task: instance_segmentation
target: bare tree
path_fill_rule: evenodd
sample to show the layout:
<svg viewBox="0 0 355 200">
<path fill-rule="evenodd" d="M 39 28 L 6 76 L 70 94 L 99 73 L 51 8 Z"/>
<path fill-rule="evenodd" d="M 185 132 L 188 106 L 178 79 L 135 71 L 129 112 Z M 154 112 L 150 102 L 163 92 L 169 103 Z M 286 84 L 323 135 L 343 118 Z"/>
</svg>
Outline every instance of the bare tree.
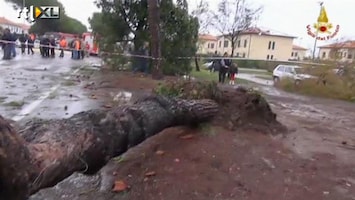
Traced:
<svg viewBox="0 0 355 200">
<path fill-rule="evenodd" d="M 208 33 L 209 31 L 209 29 L 212 23 L 213 16 L 210 10 L 209 9 L 209 3 L 205 0 L 200 0 L 197 5 L 197 9 L 193 10 L 191 14 L 198 19 L 199 25 L 199 33 Z"/>
<path fill-rule="evenodd" d="M 252 6 L 247 3 L 246 0 L 222 0 L 218 5 L 218 11 L 213 13 L 213 27 L 228 39 L 231 41 L 232 51 L 230 56 L 234 56 L 234 53 L 236 46 L 237 41 L 240 33 L 250 28 L 252 25 L 258 18 L 262 11 L 262 7 L 252 8 Z"/>
<path fill-rule="evenodd" d="M 151 45 L 153 61 L 152 76 L 153 79 L 159 79 L 163 78 L 163 75 L 161 67 L 161 59 L 160 61 L 161 55 L 161 51 L 160 30 L 160 24 L 159 26 L 160 18 L 160 0 L 148 0 L 148 16 L 149 28 L 151 36 Z"/>
<path fill-rule="evenodd" d="M 192 16 L 196 17 L 199 23 L 199 34 L 208 33 L 209 30 L 208 29 L 211 25 L 212 20 L 212 16 L 210 11 L 208 2 L 205 0 L 200 0 L 197 5 L 197 8 L 191 12 Z M 195 55 L 195 63 L 196 71 L 200 71 L 198 55 Z M 199 41 L 198 42 L 198 48 L 202 47 L 201 46 L 201 45 L 205 45 Z"/>
</svg>

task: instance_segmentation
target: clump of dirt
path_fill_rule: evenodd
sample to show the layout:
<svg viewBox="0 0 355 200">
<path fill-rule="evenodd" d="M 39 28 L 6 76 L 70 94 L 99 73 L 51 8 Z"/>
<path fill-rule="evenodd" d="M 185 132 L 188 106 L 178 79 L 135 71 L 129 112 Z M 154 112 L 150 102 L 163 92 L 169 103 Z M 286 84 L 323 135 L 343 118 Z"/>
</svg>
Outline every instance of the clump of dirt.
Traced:
<svg viewBox="0 0 355 200">
<path fill-rule="evenodd" d="M 169 96 L 174 96 L 186 99 L 212 99 L 219 103 L 220 107 L 220 112 L 215 118 L 213 123 L 233 131 L 239 128 L 255 129 L 266 133 L 278 133 L 286 131 L 286 128 L 279 123 L 276 118 L 276 114 L 271 109 L 268 103 L 262 95 L 255 91 L 240 87 L 236 89 L 227 87 L 219 87 L 217 83 L 213 82 L 193 81 L 171 81 L 161 85 L 153 91 L 156 93 Z"/>
</svg>

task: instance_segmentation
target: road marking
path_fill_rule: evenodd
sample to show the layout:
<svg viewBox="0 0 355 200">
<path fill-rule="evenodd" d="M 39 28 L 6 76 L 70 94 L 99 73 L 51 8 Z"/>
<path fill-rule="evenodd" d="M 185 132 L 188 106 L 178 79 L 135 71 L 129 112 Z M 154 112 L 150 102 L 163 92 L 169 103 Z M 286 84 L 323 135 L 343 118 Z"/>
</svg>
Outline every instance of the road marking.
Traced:
<svg viewBox="0 0 355 200">
<path fill-rule="evenodd" d="M 35 109 L 46 99 L 50 96 L 50 94 L 58 89 L 61 85 L 62 84 L 59 84 L 52 87 L 51 87 L 49 91 L 43 93 L 39 98 L 23 108 L 20 112 L 20 113 L 13 117 L 12 120 L 14 121 L 18 121 L 22 119 L 32 112 Z M 66 80 L 70 79 L 71 76 L 76 74 L 77 73 L 83 68 L 87 65 L 82 65 L 82 66 L 75 70 L 69 75 L 63 78 Z"/>
</svg>

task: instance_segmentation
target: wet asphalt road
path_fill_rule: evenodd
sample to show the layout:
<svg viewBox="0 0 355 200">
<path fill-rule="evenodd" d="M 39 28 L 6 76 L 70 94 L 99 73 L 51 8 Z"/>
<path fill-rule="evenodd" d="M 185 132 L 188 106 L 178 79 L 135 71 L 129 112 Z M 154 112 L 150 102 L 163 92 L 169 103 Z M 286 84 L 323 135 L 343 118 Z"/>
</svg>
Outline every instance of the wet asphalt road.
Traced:
<svg viewBox="0 0 355 200">
<path fill-rule="evenodd" d="M 98 104 L 94 101 L 87 98 L 82 88 L 82 83 L 78 81 L 76 77 L 84 70 L 89 67 L 94 63 L 100 63 L 99 59 L 94 57 L 86 58 L 83 60 L 72 60 L 68 51 L 63 58 L 41 58 L 38 51 L 33 55 L 18 55 L 15 59 L 8 61 L 0 60 L 0 72 L 1 76 L 0 81 L 0 114 L 5 117 L 13 120 L 21 122 L 33 117 L 37 117 L 46 119 L 53 118 L 64 118 L 69 117 L 76 113 L 93 108 Z M 58 51 L 56 56 L 60 55 Z"/>
</svg>

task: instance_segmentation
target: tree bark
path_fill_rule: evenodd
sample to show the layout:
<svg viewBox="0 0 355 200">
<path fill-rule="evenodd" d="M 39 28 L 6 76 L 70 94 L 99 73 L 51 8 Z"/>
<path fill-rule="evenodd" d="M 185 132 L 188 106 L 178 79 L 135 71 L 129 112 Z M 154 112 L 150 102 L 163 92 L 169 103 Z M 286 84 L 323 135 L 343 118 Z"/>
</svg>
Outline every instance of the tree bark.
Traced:
<svg viewBox="0 0 355 200">
<path fill-rule="evenodd" d="M 200 68 L 197 55 L 195 55 L 195 67 L 196 71 L 200 71 Z"/>
<path fill-rule="evenodd" d="M 174 99 L 158 96 L 150 96 L 136 102 L 135 104 L 114 108 L 110 111 L 95 110 L 79 113 L 68 119 L 56 120 L 42 120 L 36 119 L 29 122 L 25 125 L 23 130 L 17 132 L 5 119 L 0 116 L 0 199 L 23 200 L 43 188 L 53 186 L 73 173 L 79 171 L 86 174 L 94 174 L 113 157 L 117 156 L 166 128 L 179 125 L 194 125 L 211 119 L 218 111 L 218 106 L 213 100 L 188 100 Z"/>
<path fill-rule="evenodd" d="M 153 59 L 152 78 L 158 80 L 163 78 L 163 75 L 161 67 L 161 51 L 160 30 L 160 24 L 159 26 L 160 20 L 160 13 L 159 4 L 158 0 L 148 0 L 148 17 L 149 27 L 151 38 L 151 50 Z"/>
</svg>

